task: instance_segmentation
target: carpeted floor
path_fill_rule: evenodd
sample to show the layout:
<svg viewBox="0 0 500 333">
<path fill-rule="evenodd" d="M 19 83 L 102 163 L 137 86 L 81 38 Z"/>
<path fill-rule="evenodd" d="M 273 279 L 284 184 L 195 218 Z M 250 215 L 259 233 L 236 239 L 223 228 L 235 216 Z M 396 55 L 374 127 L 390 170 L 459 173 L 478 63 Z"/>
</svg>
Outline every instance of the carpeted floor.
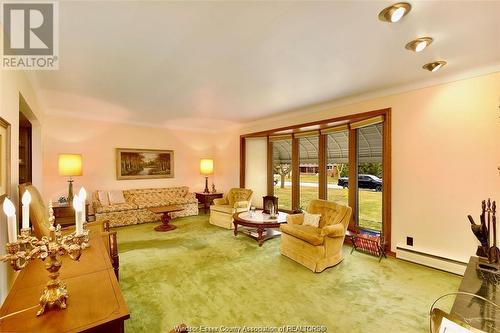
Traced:
<svg viewBox="0 0 500 333">
<path fill-rule="evenodd" d="M 179 227 L 174 231 L 163 233 L 153 231 L 154 223 L 118 228 L 120 259 L 121 286 L 132 316 L 126 323 L 126 332 L 168 332 L 175 324 L 184 323 L 191 327 L 208 326 L 244 326 L 323 325 L 332 333 L 382 332 L 423 333 L 428 331 L 428 311 L 432 301 L 444 293 L 457 290 L 461 277 L 391 258 L 378 263 L 377 258 L 359 253 L 349 254 L 351 248 L 345 247 L 345 258 L 342 263 L 319 274 L 315 273 L 279 254 L 279 238 L 267 241 L 260 249 L 255 241 L 243 235 L 233 236 L 232 232 L 209 224 L 207 215 L 177 219 L 173 223 Z"/>
</svg>

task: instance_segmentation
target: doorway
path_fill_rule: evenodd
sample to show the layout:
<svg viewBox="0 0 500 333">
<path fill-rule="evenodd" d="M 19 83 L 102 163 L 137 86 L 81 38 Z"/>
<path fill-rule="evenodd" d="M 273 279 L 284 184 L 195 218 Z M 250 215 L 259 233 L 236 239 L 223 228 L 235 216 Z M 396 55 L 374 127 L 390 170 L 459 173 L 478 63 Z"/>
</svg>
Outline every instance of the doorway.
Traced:
<svg viewBox="0 0 500 333">
<path fill-rule="evenodd" d="M 32 183 L 32 124 L 22 111 L 23 107 L 23 103 L 20 102 L 19 123 L 19 184 L 28 183 L 26 182 Z"/>
</svg>

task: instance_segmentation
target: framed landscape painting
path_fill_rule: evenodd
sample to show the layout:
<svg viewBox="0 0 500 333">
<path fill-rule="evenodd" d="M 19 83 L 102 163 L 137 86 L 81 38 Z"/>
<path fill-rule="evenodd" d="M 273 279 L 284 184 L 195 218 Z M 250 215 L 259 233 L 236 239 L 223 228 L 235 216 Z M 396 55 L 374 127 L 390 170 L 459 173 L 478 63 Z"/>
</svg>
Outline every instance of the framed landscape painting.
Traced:
<svg viewBox="0 0 500 333">
<path fill-rule="evenodd" d="M 132 149 L 116 148 L 116 164 L 117 180 L 135 179 L 149 179 L 170 178 L 174 178 L 174 152 L 171 150 L 158 150 L 136 149 Z"/>
</svg>

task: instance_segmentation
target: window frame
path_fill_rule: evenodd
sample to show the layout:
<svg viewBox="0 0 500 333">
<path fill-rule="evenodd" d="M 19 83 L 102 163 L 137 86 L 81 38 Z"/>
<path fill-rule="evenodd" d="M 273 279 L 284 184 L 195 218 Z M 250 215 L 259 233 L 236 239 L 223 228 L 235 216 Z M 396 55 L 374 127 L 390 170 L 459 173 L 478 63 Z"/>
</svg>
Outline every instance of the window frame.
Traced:
<svg viewBox="0 0 500 333">
<path fill-rule="evenodd" d="M 377 110 L 300 124 L 240 135 L 240 187 L 245 187 L 245 139 L 251 137 L 267 137 L 268 141 L 267 150 L 268 170 L 267 182 L 268 194 L 272 196 L 273 190 L 272 144 L 268 137 L 288 131 L 292 134 L 303 132 L 305 128 L 315 127 L 319 130 L 329 128 L 331 123 L 341 123 L 349 125 L 348 159 L 349 167 L 349 205 L 354 212 L 358 212 L 358 200 L 357 195 L 358 191 L 357 152 L 357 125 L 354 129 L 350 124 L 364 122 L 376 117 L 383 117 L 383 130 L 382 137 L 383 143 L 382 158 L 383 168 L 382 177 L 384 184 L 382 196 L 382 207 L 383 233 L 388 249 L 391 250 L 391 197 L 392 191 L 391 168 L 391 108 Z M 292 140 L 292 211 L 287 212 L 296 212 L 299 206 L 300 185 L 298 139 L 293 135 Z M 326 133 L 319 133 L 319 163 L 319 199 L 327 199 L 327 150 Z M 349 226 L 349 230 L 355 230 L 357 217 L 354 213 Z"/>
</svg>

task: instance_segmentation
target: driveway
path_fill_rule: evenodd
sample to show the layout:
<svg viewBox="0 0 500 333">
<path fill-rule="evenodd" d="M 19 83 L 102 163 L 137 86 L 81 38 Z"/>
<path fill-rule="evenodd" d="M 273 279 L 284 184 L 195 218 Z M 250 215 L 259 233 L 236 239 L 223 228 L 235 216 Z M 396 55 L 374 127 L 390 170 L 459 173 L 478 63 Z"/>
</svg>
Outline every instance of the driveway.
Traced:
<svg viewBox="0 0 500 333">
<path fill-rule="evenodd" d="M 308 182 L 302 182 L 301 181 L 300 186 L 307 187 L 318 187 L 318 183 Z M 327 187 L 330 189 L 342 189 L 342 187 L 335 184 L 333 184 L 329 183 Z M 285 181 L 285 186 L 290 186 L 292 185 L 290 181 Z M 277 186 L 281 183 L 277 182 L 279 183 L 275 186 Z"/>
</svg>

